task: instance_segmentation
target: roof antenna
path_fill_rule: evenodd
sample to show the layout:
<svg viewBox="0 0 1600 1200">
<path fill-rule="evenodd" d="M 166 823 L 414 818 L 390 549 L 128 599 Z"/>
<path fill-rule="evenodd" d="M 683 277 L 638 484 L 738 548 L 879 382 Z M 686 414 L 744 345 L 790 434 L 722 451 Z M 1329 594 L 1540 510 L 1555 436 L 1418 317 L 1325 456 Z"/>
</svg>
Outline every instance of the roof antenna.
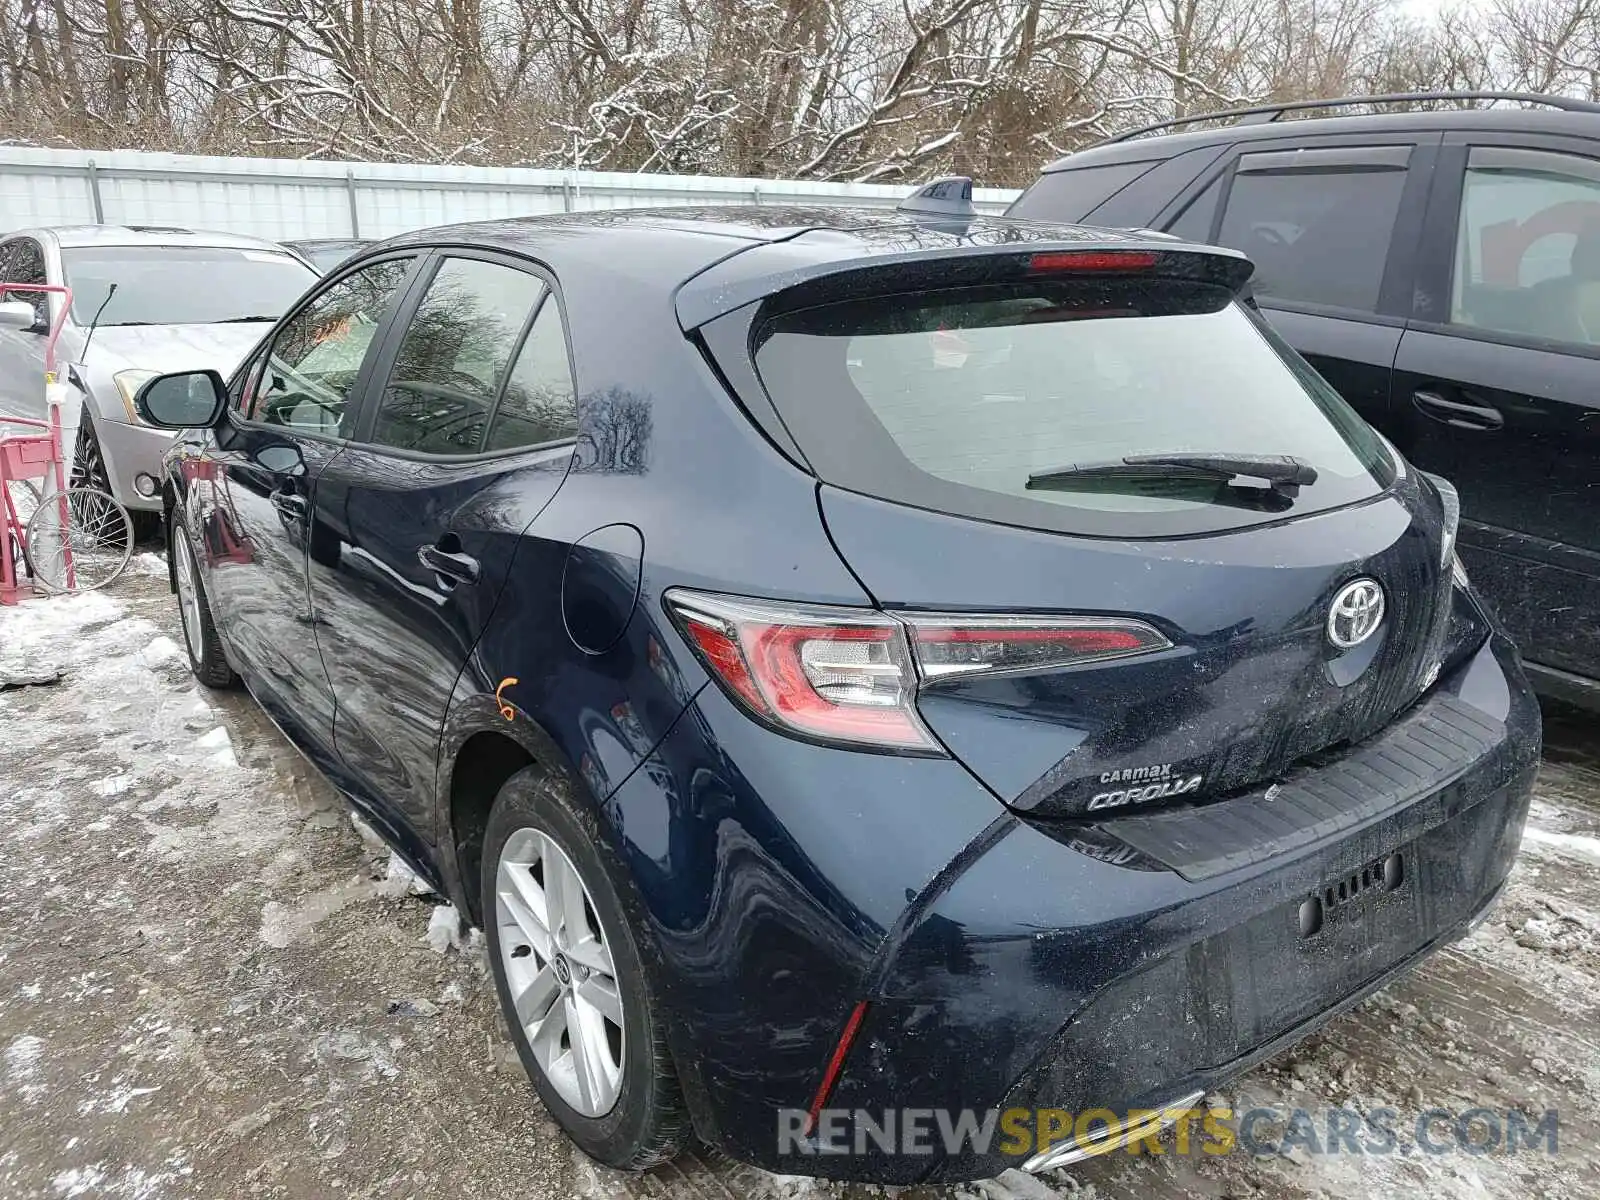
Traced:
<svg viewBox="0 0 1600 1200">
<path fill-rule="evenodd" d="M 972 200 L 972 178 L 964 176 L 953 175 L 935 179 L 915 191 L 897 206 L 897 211 L 910 214 L 945 217 L 969 218 L 977 215 Z"/>
<path fill-rule="evenodd" d="M 86 336 L 83 348 L 79 355 L 79 362 L 86 361 L 88 351 L 101 316 L 113 297 L 118 287 L 117 282 L 110 282 L 105 298 L 95 312 Z"/>
</svg>

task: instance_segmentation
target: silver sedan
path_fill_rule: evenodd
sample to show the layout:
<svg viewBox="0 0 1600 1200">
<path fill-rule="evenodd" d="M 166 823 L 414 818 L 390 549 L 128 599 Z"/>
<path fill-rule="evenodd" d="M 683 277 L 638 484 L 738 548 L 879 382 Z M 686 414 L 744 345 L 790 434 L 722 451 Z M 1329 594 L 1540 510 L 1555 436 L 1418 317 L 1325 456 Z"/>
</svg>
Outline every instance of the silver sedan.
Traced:
<svg viewBox="0 0 1600 1200">
<path fill-rule="evenodd" d="M 159 373 L 212 367 L 226 376 L 285 310 L 317 280 L 317 274 L 302 258 L 274 243 L 253 238 L 169 228 L 95 225 L 24 230 L 0 239 L 0 281 L 70 285 L 73 294 L 57 348 L 61 373 L 83 393 L 84 405 L 74 461 L 75 480 L 108 490 L 133 512 L 159 512 L 159 462 L 174 435 L 141 423 L 132 402 L 139 384 Z M 60 314 L 60 296 L 8 291 L 5 300 L 30 299 L 38 317 L 30 329 L 0 328 L 0 413 L 37 417 L 44 416 L 44 353 L 50 323 Z"/>
</svg>

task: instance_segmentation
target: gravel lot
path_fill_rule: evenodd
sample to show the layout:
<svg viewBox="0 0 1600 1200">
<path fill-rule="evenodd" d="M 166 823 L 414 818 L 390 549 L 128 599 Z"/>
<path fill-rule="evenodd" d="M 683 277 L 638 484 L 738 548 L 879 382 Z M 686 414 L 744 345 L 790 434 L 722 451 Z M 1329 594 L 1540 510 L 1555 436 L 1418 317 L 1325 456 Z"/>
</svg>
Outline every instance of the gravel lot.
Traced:
<svg viewBox="0 0 1600 1200">
<path fill-rule="evenodd" d="M 698 1154 L 642 1178 L 597 1169 L 570 1147 L 543 1113 L 504 1037 L 478 944 L 438 949 L 426 937 L 435 903 L 388 874 L 389 854 L 354 827 L 339 799 L 241 694 L 203 694 L 190 680 L 161 560 L 144 554 L 111 592 L 0 610 L 0 677 L 23 666 L 60 668 L 60 683 L 0 692 L 0 1197 L 170 1197 L 762 1197 L 882 1195 L 882 1191 L 778 1178 Z M 901 1191 L 901 1197 L 1431 1196 L 1580 1197 L 1600 1193 L 1600 885 L 1600 733 L 1576 715 L 1554 715 L 1532 823 L 1507 898 L 1480 931 L 1227 1091 L 1232 1106 L 1396 1108 L 1404 1130 L 1425 1107 L 1560 1110 L 1559 1152 L 1371 1156 L 1291 1154 L 1102 1159 L 1046 1181 L 1016 1175 L 962 1189 Z"/>
</svg>

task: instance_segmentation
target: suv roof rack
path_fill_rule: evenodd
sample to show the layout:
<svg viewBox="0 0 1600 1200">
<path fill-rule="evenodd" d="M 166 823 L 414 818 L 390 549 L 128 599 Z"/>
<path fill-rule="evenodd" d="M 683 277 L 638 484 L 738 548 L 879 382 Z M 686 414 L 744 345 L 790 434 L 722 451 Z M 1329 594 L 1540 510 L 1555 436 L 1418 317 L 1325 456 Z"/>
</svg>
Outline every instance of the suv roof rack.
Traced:
<svg viewBox="0 0 1600 1200">
<path fill-rule="evenodd" d="M 1496 101 L 1513 101 L 1528 105 L 1537 105 L 1573 112 L 1600 113 L 1600 103 L 1567 97 L 1515 92 L 1479 91 L 1428 91 L 1295 101 L 1222 110 L 1177 118 L 1140 127 L 1110 137 L 1102 144 L 1122 142 L 1150 133 L 1208 121 L 1234 119 L 1241 125 L 1275 122 L 1287 112 L 1366 105 L 1467 100 Z"/>
</svg>

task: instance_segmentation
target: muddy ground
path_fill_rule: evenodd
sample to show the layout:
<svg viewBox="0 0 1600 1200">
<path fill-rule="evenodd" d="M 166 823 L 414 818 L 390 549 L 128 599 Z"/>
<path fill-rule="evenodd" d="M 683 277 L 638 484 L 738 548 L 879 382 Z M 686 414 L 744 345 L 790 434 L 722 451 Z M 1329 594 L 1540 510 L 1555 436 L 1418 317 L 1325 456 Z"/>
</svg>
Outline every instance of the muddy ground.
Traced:
<svg viewBox="0 0 1600 1200">
<path fill-rule="evenodd" d="M 339 800 L 242 695 L 205 693 L 190 680 L 160 560 L 146 554 L 111 592 L 0 611 L 0 674 L 58 667 L 60 683 L 0 692 L 0 1200 L 28 1197 L 477 1197 L 855 1197 L 882 1193 L 771 1176 L 695 1153 L 642 1178 L 597 1169 L 569 1146 L 542 1111 L 504 1037 L 478 944 L 440 950 L 426 940 L 434 903 L 388 875 L 389 854 L 354 828 Z M 1558 1152 L 1421 1155 L 1407 1141 L 1389 1156 L 1289 1153 L 1104 1158 L 1043 1181 L 1017 1175 L 960 1189 L 901 1192 L 905 1200 L 958 1196 L 1235 1197 L 1576 1197 L 1600 1194 L 1600 882 L 1600 736 L 1579 717 L 1555 714 L 1525 849 L 1501 908 L 1476 934 L 1226 1091 L 1231 1107 L 1395 1109 L 1402 1134 L 1424 1108 L 1560 1110 Z"/>
</svg>

